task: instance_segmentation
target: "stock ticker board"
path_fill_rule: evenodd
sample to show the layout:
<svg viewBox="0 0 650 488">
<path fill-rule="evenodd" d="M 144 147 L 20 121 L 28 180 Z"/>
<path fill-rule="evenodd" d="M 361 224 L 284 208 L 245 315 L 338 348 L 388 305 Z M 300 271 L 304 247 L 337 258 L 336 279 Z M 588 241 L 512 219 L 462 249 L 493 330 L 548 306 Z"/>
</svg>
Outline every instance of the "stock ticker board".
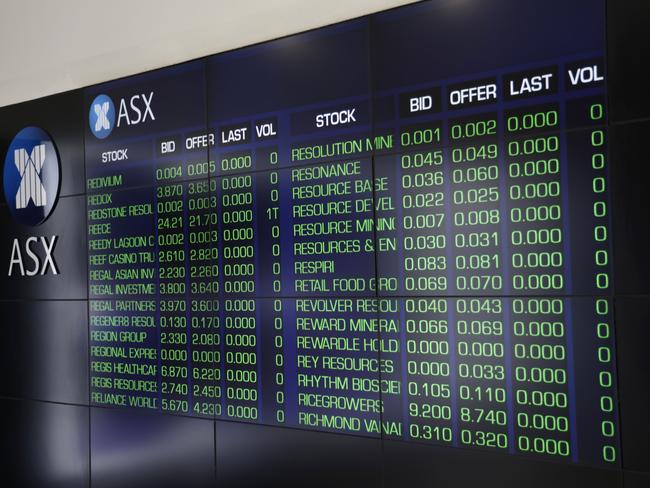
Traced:
<svg viewBox="0 0 650 488">
<path fill-rule="evenodd" d="M 423 3 L 86 89 L 86 157 L 91 347 L 91 403 L 457 447 L 472 447 L 593 465 L 620 465 L 611 289 L 609 176 L 603 4 L 587 0 L 574 2 Z"/>
</svg>

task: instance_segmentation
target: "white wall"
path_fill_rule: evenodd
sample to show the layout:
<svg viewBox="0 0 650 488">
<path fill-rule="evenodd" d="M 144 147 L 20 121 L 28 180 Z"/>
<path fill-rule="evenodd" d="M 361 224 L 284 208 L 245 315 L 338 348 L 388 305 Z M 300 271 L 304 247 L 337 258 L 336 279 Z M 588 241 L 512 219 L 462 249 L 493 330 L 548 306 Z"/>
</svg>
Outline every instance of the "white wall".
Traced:
<svg viewBox="0 0 650 488">
<path fill-rule="evenodd" d="M 102 0 L 0 0 L 0 106 L 18 102 L 121 77 L 241 46 L 270 39 L 396 6 L 413 2 L 413 0 Z"/>
</svg>

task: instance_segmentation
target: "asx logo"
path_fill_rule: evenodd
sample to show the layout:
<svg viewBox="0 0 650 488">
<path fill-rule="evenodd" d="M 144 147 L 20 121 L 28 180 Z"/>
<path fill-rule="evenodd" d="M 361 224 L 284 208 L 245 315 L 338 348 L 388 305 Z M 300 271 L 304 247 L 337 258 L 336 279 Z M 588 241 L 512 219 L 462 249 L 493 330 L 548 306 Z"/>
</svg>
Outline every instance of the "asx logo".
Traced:
<svg viewBox="0 0 650 488">
<path fill-rule="evenodd" d="M 45 131 L 37 127 L 26 127 L 17 133 L 10 144 L 5 159 L 3 175 L 3 185 L 6 202 L 14 220 L 20 224 L 33 227 L 43 223 L 51 214 L 57 204 L 60 182 L 60 169 L 58 153 L 54 142 Z M 21 276 L 45 275 L 50 269 L 54 275 L 59 274 L 54 258 L 53 252 L 58 236 L 40 237 L 29 237 L 23 242 L 16 237 L 13 242 L 8 275 L 12 276 L 15 270 L 19 270 Z M 26 262 L 27 257 L 32 264 Z"/>
<path fill-rule="evenodd" d="M 14 219 L 21 224 L 29 226 L 35 226 L 40 224 L 48 218 L 54 208 L 58 196 L 60 177 L 59 159 L 54 143 L 47 133 L 38 127 L 28 127 L 23 129 L 15 136 L 10 145 L 4 162 L 3 183 L 5 198 Z"/>
<path fill-rule="evenodd" d="M 116 114 L 115 106 L 111 98 L 107 95 L 101 94 L 96 97 L 91 104 L 89 111 L 89 124 L 91 132 L 99 139 L 103 139 L 109 136 L 115 127 L 137 125 L 145 122 L 149 120 L 156 120 L 152 108 L 152 101 L 155 93 L 152 90 L 149 95 L 143 94 L 132 95 L 129 99 L 121 98 L 119 104 L 119 108 Z"/>
</svg>

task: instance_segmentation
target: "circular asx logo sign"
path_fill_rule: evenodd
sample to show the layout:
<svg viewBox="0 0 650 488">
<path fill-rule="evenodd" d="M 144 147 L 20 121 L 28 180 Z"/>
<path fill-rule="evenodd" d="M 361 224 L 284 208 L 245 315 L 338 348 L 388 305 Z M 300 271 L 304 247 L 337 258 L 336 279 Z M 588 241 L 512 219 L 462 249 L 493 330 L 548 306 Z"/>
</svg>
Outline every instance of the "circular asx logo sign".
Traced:
<svg viewBox="0 0 650 488">
<path fill-rule="evenodd" d="M 116 119 L 115 108 L 113 102 L 110 97 L 104 94 L 99 94 L 93 101 L 90 106 L 89 113 L 89 123 L 90 129 L 94 136 L 100 139 L 103 139 L 109 136 L 113 130 Z"/>
<path fill-rule="evenodd" d="M 15 220 L 23 225 L 35 226 L 40 224 L 48 218 L 55 206 L 58 197 L 60 178 L 60 171 L 59 160 L 56 147 L 53 141 L 45 131 L 37 127 L 26 127 L 17 133 L 11 142 L 4 162 L 3 182 L 5 198 Z"/>
</svg>

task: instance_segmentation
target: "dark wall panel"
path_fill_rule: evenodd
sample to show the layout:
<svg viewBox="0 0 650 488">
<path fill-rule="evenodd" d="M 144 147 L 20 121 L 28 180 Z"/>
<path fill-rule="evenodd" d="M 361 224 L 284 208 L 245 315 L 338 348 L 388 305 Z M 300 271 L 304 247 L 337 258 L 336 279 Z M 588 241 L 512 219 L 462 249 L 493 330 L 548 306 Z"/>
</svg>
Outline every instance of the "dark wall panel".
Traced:
<svg viewBox="0 0 650 488">
<path fill-rule="evenodd" d="M 2 419 L 0 441 L 0 454 L 2 461 L 2 484 L 7 487 L 34 488 L 83 488 L 89 485 L 89 456 L 88 407 L 83 407 L 19 400 L 0 399 L 0 412 Z"/>
<path fill-rule="evenodd" d="M 209 420 L 97 408 L 91 408 L 91 460 L 92 488 L 106 487 L 139 488 L 151 487 L 162 488 L 167 487 L 174 488 L 183 486 L 200 488 L 214 485 L 214 424 Z"/>
<path fill-rule="evenodd" d="M 83 404 L 88 404 L 88 346 L 87 305 L 86 301 L 38 301 L 34 302 L 10 301 L 0 303 L 0 317 L 4 317 L 0 324 L 0 370 L 4 372 L 0 377 L 0 395 L 50 401 Z"/>
<path fill-rule="evenodd" d="M 317 432 L 217 421 L 217 474 L 218 486 L 243 488 L 286 487 L 300 487 L 375 488 L 379 486 L 381 445 L 379 440 Z"/>
<path fill-rule="evenodd" d="M 614 122 L 619 122 L 634 119 L 650 117 L 650 94 L 647 88 L 647 66 L 645 62 L 647 58 L 647 47 L 650 42 L 650 32 L 647 27 L 647 22 L 650 17 L 650 4 L 644 0 L 607 0 L 608 49 L 608 80 L 610 99 L 610 119 Z"/>
<path fill-rule="evenodd" d="M 612 170 L 613 200 L 612 220 L 614 236 L 615 294 L 631 294 L 650 293 L 650 253 L 647 246 L 650 241 L 650 231 L 648 213 L 650 206 L 648 199 L 648 181 L 650 181 L 650 168 L 645 150 L 645 142 L 650 131 L 650 122 L 617 125 L 610 130 L 610 157 Z"/>
<path fill-rule="evenodd" d="M 621 420 L 621 428 L 623 439 L 623 467 L 627 469 L 650 472 L 650 459 L 648 455 L 648 440 L 650 436 L 650 419 L 648 415 L 648 406 L 650 402 L 650 375 L 648 375 L 648 345 L 650 341 L 650 297 L 629 297 L 627 298 L 618 298 L 616 302 L 616 316 L 618 355 L 619 389 Z"/>
<path fill-rule="evenodd" d="M 623 475 L 624 475 L 624 488 L 647 488 L 650 484 L 650 474 L 636 472 L 630 471 L 625 471 Z"/>
</svg>

